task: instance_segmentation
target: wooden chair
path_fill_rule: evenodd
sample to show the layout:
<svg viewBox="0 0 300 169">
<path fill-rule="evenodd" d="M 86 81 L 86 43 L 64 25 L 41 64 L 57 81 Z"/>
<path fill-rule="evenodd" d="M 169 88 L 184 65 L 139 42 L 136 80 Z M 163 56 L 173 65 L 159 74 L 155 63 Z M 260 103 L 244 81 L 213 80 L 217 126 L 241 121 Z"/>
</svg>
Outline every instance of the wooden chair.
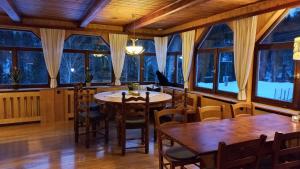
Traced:
<svg viewBox="0 0 300 169">
<path fill-rule="evenodd" d="M 84 90 L 82 86 L 75 86 L 74 89 L 74 124 L 75 142 L 78 143 L 79 141 L 79 136 L 81 135 L 85 135 L 85 144 L 86 148 L 89 148 L 90 144 L 90 134 L 93 134 L 95 138 L 97 134 L 103 135 L 105 139 L 105 143 L 108 143 L 108 135 L 109 131 L 108 120 L 106 114 L 102 111 L 101 111 L 99 106 L 91 105 L 92 101 L 92 97 L 90 89 L 85 89 Z M 100 122 L 104 122 L 104 127 L 101 126 Z"/>
<path fill-rule="evenodd" d="M 125 155 L 127 149 L 140 148 L 144 148 L 146 153 L 150 152 L 149 151 L 149 92 L 146 92 L 146 98 L 140 97 L 134 97 L 126 98 L 126 94 L 124 91 L 122 94 L 122 109 L 121 116 L 119 124 L 120 126 L 119 131 L 120 129 L 120 135 L 119 135 L 122 151 L 122 155 Z M 126 130 L 128 129 L 141 129 L 142 136 L 139 139 L 141 140 L 142 144 L 141 146 L 133 147 L 126 147 L 126 140 L 136 140 L 136 138 L 126 138 Z M 136 102 L 142 102 L 140 103 L 132 103 L 133 101 Z"/>
<path fill-rule="evenodd" d="M 159 150 L 162 155 L 168 162 L 169 163 L 164 163 L 162 158 L 162 162 L 166 169 L 169 164 L 170 168 L 170 169 L 174 169 L 175 167 L 180 166 L 182 169 L 186 165 L 194 164 L 199 167 L 200 167 L 200 163 L 203 167 L 203 163 L 199 156 L 198 156 L 192 152 L 185 148 L 180 146 L 177 146 L 169 148 L 165 151 L 161 150 Z M 164 109 L 166 110 L 162 110 L 155 113 L 155 123 L 156 127 L 160 127 L 170 125 L 181 124 L 186 122 L 187 121 L 187 117 L 185 111 L 182 109 Z M 165 122 L 165 121 L 161 119 L 166 116 L 171 117 L 172 117 L 172 120 Z M 161 136 L 161 138 L 164 139 L 171 140 L 165 136 Z M 181 118 L 177 117 L 181 116 Z"/>
<path fill-rule="evenodd" d="M 225 106 L 223 105 L 221 106 L 207 106 L 199 108 L 199 113 L 200 121 L 204 121 L 219 120 L 223 119 L 223 117 Z"/>
<path fill-rule="evenodd" d="M 241 103 L 232 104 L 231 106 L 231 110 L 232 116 L 233 118 L 237 117 L 252 116 L 254 115 L 255 107 L 253 104 L 254 103 L 243 102 L 239 102 Z"/>
<path fill-rule="evenodd" d="M 227 145 L 223 142 L 219 143 L 219 146 L 217 156 L 217 169 L 258 169 L 263 147 L 265 143 L 267 136 L 263 135 L 261 135 L 259 139 L 243 142 L 230 145 Z"/>
<path fill-rule="evenodd" d="M 300 146 L 299 142 L 300 136 L 300 132 L 290 133 L 286 134 L 278 133 L 276 131 L 273 146 L 272 145 L 273 150 L 273 169 L 296 169 L 300 168 Z M 296 141 L 298 143 L 294 144 L 293 145 L 292 141 Z"/>
</svg>

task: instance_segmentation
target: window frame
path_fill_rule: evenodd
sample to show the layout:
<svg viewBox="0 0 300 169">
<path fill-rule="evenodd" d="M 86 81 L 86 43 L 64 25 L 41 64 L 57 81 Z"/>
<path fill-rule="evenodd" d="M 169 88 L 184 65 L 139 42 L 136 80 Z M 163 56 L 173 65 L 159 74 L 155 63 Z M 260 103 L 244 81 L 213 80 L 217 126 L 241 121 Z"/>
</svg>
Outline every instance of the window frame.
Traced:
<svg viewBox="0 0 300 169">
<path fill-rule="evenodd" d="M 220 55 L 218 55 L 222 52 L 232 52 L 234 53 L 233 49 L 233 45 L 232 47 L 225 46 L 227 47 L 207 48 L 201 48 L 201 47 L 211 31 L 213 27 L 214 26 L 212 26 L 205 30 L 204 35 L 200 40 L 198 44 L 194 45 L 196 46 L 193 59 L 194 61 L 193 68 L 194 66 L 193 77 L 193 89 L 197 91 L 211 94 L 225 96 L 225 97 L 236 98 L 238 94 L 238 93 L 231 92 L 218 90 L 219 69 L 219 61 Z M 196 83 L 197 83 L 197 64 L 198 54 L 202 52 L 210 53 L 208 52 L 214 53 L 214 69 L 213 88 L 211 89 L 204 88 L 202 87 L 198 87 Z M 223 24 L 225 24 L 229 27 L 226 23 Z"/>
<path fill-rule="evenodd" d="M 299 110 L 300 109 L 300 105 L 296 104 L 300 102 L 300 87 L 296 87 L 300 85 L 300 79 L 294 78 L 293 101 L 291 102 L 286 102 L 278 100 L 267 98 L 265 98 L 257 96 L 257 91 L 258 87 L 257 84 L 258 78 L 259 54 L 260 50 L 284 49 L 289 49 L 293 50 L 294 44 L 293 42 L 286 42 L 280 43 L 276 42 L 276 43 L 265 44 L 261 44 L 262 40 L 271 32 L 267 31 L 266 36 L 265 36 L 256 42 L 254 53 L 253 71 L 252 90 L 252 96 L 251 96 L 253 101 L 265 104 L 267 104 L 281 107 L 295 109 Z M 300 61 L 295 61 L 294 59 L 294 75 L 298 73 L 300 73 Z"/>
<path fill-rule="evenodd" d="M 42 48 L 38 48 L 20 47 L 6 47 L 0 46 L 0 50 L 7 51 L 11 51 L 12 53 L 11 58 L 12 56 L 12 67 L 17 67 L 18 69 L 18 52 L 21 51 L 35 51 L 42 52 L 44 55 Z M 48 83 L 46 84 L 17 84 L 17 87 L 20 88 L 46 88 L 50 87 L 50 77 L 48 72 Z M 7 85 L 1 84 L 0 87 L 0 89 L 10 89 L 14 88 L 14 86 L 13 84 L 9 84 Z M 32 32 L 35 36 L 37 35 Z M 18 31 L 22 31 L 24 30 L 20 30 Z M 36 37 L 40 39 L 38 36 Z M 26 31 L 29 32 L 31 31 Z"/>
</svg>

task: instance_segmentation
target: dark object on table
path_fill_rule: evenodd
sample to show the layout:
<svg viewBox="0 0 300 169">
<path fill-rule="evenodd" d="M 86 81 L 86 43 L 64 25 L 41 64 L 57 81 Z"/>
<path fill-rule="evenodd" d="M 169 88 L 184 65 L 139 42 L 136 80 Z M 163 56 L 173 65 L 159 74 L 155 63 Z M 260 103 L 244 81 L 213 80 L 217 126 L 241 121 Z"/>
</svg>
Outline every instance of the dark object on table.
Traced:
<svg viewBox="0 0 300 169">
<path fill-rule="evenodd" d="M 168 80 L 161 72 L 157 71 L 156 70 L 156 74 L 159 81 L 159 85 L 164 86 L 172 86 L 172 85 Z"/>
<path fill-rule="evenodd" d="M 157 87 L 159 88 L 154 88 L 148 87 L 146 88 L 147 90 L 148 91 L 161 92 L 161 88 Z"/>
</svg>

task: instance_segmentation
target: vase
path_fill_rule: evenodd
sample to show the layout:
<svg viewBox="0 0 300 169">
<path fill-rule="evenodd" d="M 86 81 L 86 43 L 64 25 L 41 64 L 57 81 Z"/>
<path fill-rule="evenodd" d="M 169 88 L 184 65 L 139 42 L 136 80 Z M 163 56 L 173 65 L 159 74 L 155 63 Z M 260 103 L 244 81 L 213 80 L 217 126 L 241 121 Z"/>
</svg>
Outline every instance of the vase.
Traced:
<svg viewBox="0 0 300 169">
<path fill-rule="evenodd" d="M 90 87 L 91 85 L 91 83 L 90 82 L 86 82 L 86 87 Z"/>
</svg>

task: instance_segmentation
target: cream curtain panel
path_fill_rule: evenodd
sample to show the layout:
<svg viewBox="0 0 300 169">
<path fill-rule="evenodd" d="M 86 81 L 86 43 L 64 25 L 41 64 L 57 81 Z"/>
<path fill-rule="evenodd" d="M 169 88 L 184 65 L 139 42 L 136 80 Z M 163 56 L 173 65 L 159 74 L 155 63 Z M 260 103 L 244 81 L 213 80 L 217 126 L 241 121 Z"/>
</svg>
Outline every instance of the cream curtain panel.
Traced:
<svg viewBox="0 0 300 169">
<path fill-rule="evenodd" d="M 60 67 L 62 56 L 64 44 L 65 34 L 65 30 L 53 29 L 49 29 L 41 28 L 40 31 L 42 44 L 44 56 L 44 58 L 46 65 L 47 69 L 51 79 L 50 83 L 50 87 L 53 88 L 57 87 L 57 82 L 56 80 L 58 72 Z"/>
<path fill-rule="evenodd" d="M 195 30 L 191 30 L 193 31 L 190 31 L 182 33 L 182 55 L 183 59 L 182 66 L 183 72 L 184 84 L 184 88 L 189 88 L 189 80 L 188 82 L 191 67 L 193 55 L 194 48 L 195 34 Z"/>
<path fill-rule="evenodd" d="M 120 79 L 123 68 L 125 57 L 125 50 L 127 42 L 128 36 L 129 35 L 119 34 L 109 34 L 110 51 L 111 53 L 112 63 L 115 76 L 115 85 L 121 85 Z"/>
<path fill-rule="evenodd" d="M 158 66 L 159 71 L 164 74 L 166 65 L 167 50 L 168 46 L 168 38 L 167 36 L 165 37 L 154 37 L 155 47 L 156 56 L 157 60 Z"/>
<path fill-rule="evenodd" d="M 238 100 L 246 100 L 246 86 L 250 72 L 253 58 L 253 54 L 254 50 L 256 34 L 257 24 L 257 16 L 253 16 L 255 17 L 251 17 L 239 20 L 233 21 L 234 37 L 234 61 L 235 73 L 239 90 L 238 96 Z"/>
</svg>

